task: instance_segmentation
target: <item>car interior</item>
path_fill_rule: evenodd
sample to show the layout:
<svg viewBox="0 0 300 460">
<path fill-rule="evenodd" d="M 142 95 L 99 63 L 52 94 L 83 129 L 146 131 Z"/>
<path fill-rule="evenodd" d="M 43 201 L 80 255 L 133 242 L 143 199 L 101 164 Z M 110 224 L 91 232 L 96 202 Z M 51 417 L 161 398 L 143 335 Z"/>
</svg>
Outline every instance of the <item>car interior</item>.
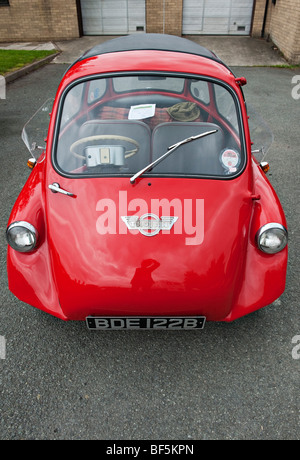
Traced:
<svg viewBox="0 0 300 460">
<path fill-rule="evenodd" d="M 115 90 L 113 78 L 107 79 L 104 84 L 101 79 L 83 83 L 71 89 L 65 97 L 56 147 L 56 165 L 66 174 L 106 176 L 131 175 L 157 159 L 169 150 L 171 146 L 185 139 L 203 134 L 205 136 L 181 146 L 178 150 L 148 172 L 152 175 L 169 176 L 227 176 L 236 172 L 241 162 L 241 143 L 236 120 L 233 127 L 230 119 L 220 113 L 216 104 L 215 85 L 206 83 L 207 89 L 203 92 L 203 81 L 200 90 L 187 79 L 183 79 L 182 87 L 179 93 L 179 83 L 175 91 L 146 87 L 152 83 L 149 76 L 150 84 L 147 80 L 141 88 L 126 88 L 123 92 Z M 222 160 L 222 152 L 231 150 L 235 167 L 230 168 Z M 142 86 L 143 79 L 137 83 Z"/>
</svg>

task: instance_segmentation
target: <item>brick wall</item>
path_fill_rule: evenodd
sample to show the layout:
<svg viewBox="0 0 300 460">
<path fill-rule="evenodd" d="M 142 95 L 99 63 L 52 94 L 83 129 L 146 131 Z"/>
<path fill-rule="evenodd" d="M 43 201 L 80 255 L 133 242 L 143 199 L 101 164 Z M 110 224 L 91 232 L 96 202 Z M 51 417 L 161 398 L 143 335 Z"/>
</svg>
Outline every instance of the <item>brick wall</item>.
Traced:
<svg viewBox="0 0 300 460">
<path fill-rule="evenodd" d="M 270 39 L 274 42 L 289 61 L 295 63 L 300 63 L 300 42 L 299 38 L 300 28 L 300 1 L 290 0 L 277 0 L 275 6 L 272 5 L 270 29 Z"/>
<path fill-rule="evenodd" d="M 275 5 L 269 0 L 269 5 L 265 27 L 264 38 L 270 38 L 284 55 L 286 59 L 292 63 L 300 63 L 300 1 L 290 0 L 277 0 Z M 256 0 L 255 10 L 253 19 L 252 32 L 252 37 L 260 37 L 263 26 L 263 23 L 266 0 Z"/>
<path fill-rule="evenodd" d="M 42 41 L 66 39 L 74 38 L 79 36 L 78 17 L 77 13 L 76 0 L 9 0 L 9 6 L 0 6 L 0 41 L 4 42 L 19 41 Z"/>
<path fill-rule="evenodd" d="M 9 0 L 10 6 L 0 6 L 0 42 L 19 41 L 39 41 L 58 40 L 75 38 L 80 36 L 77 8 L 78 0 Z M 264 37 L 270 37 L 290 62 L 295 63 L 300 63 L 300 0 L 276 0 L 276 6 L 269 0 L 269 5 Z M 148 33 L 163 33 L 181 36 L 182 32 L 182 10 L 183 0 L 146 0 L 146 29 Z M 256 0 L 252 28 L 252 37 L 260 37 L 263 25 L 266 0 Z"/>
<path fill-rule="evenodd" d="M 146 29 L 148 33 L 162 33 L 181 36 L 182 32 L 182 4 L 183 0 L 146 0 Z"/>
<path fill-rule="evenodd" d="M 252 31 L 251 35 L 254 37 L 260 37 L 262 32 L 264 17 L 265 12 L 266 0 L 256 0 L 255 3 L 255 8 L 253 16 Z M 265 30 L 269 29 L 270 16 L 269 12 L 271 8 L 272 4 L 271 0 L 269 0 L 269 4 L 267 20 L 267 24 Z"/>
</svg>

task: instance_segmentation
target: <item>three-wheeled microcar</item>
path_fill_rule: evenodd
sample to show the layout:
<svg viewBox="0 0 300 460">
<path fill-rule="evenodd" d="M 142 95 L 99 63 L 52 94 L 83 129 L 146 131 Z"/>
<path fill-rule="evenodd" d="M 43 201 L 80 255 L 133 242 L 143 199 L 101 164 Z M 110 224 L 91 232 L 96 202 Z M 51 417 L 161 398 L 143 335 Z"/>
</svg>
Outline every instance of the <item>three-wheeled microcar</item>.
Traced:
<svg viewBox="0 0 300 460">
<path fill-rule="evenodd" d="M 84 320 L 90 329 L 202 329 L 206 321 L 231 321 L 272 303 L 285 289 L 287 257 L 287 225 L 280 202 L 266 175 L 265 166 L 255 156 L 249 131 L 248 116 L 242 90 L 246 78 L 236 76 L 214 53 L 186 39 L 168 35 L 143 34 L 122 37 L 105 42 L 85 53 L 65 72 L 51 109 L 49 100 L 24 128 L 23 138 L 34 158 L 31 162 L 32 171 L 12 210 L 7 229 L 9 289 L 21 300 L 64 320 Z M 41 139 L 33 137 L 37 130 Z"/>
</svg>

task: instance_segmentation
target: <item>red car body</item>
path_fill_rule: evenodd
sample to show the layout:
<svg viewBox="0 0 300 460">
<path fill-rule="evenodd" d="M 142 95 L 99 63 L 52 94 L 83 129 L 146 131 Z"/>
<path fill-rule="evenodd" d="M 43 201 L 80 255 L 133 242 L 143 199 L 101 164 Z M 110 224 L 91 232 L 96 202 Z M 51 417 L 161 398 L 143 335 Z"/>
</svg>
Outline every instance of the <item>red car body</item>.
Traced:
<svg viewBox="0 0 300 460">
<path fill-rule="evenodd" d="M 39 158 L 13 208 L 8 225 L 21 221 L 29 222 L 37 231 L 38 239 L 35 248 L 27 253 L 19 252 L 9 246 L 7 261 L 9 288 L 20 300 L 64 320 L 84 320 L 88 317 L 138 318 L 149 317 L 205 317 L 207 321 L 232 321 L 271 303 L 281 295 L 285 288 L 287 257 L 287 247 L 274 254 L 265 253 L 259 249 L 256 239 L 259 229 L 269 223 L 277 223 L 286 228 L 286 221 L 279 199 L 262 169 L 251 153 L 251 144 L 246 107 L 241 87 L 245 80 L 237 78 L 214 54 L 189 51 L 187 43 L 175 37 L 146 35 L 144 44 L 134 43 L 132 37 L 112 41 L 113 45 L 105 44 L 83 56 L 71 66 L 64 76 L 57 92 L 50 119 L 46 150 Z M 79 81 L 84 83 L 92 76 L 137 75 L 146 73 L 207 78 L 211 82 L 220 82 L 234 94 L 240 115 L 245 154 L 245 160 L 240 172 L 231 178 L 177 176 L 144 174 L 131 183 L 128 174 L 120 176 L 77 176 L 62 170 L 55 159 L 55 153 L 63 100 L 67 91 Z M 180 214 L 177 221 L 170 230 L 160 231 L 149 238 L 137 230 L 128 231 L 123 216 L 127 213 L 140 216 L 146 212 L 149 220 L 151 205 L 163 199 L 172 204 L 171 209 Z M 214 111 L 214 124 L 225 125 L 211 100 L 210 111 Z M 72 192 L 72 197 L 49 189 L 49 184 L 59 184 L 60 189 Z M 116 222 L 109 223 L 108 206 L 115 204 Z M 114 232 L 101 231 L 101 226 L 114 225 Z M 194 101 L 189 93 L 181 94 L 181 100 Z M 147 209 L 138 209 L 137 200 L 148 205 Z M 188 219 L 188 208 L 193 216 L 185 226 L 184 219 Z M 86 100 L 80 110 L 88 112 Z M 126 323 L 121 321 L 115 324 L 126 328 Z M 173 93 L 164 91 L 164 95 L 175 97 Z"/>
</svg>

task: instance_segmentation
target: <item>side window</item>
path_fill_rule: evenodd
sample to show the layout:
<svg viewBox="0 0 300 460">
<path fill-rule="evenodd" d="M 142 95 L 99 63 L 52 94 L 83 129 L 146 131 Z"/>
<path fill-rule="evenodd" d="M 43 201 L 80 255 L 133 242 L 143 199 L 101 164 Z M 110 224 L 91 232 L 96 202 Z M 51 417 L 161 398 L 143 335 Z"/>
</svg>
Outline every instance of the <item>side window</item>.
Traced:
<svg viewBox="0 0 300 460">
<path fill-rule="evenodd" d="M 66 123 L 76 115 L 79 111 L 81 107 L 82 96 L 83 94 L 84 83 L 82 83 L 75 86 L 70 90 L 66 96 L 64 104 L 64 107 L 62 115 L 62 126 Z"/>
<path fill-rule="evenodd" d="M 190 91 L 194 98 L 202 102 L 207 105 L 209 104 L 210 100 L 209 96 L 208 83 L 204 81 L 200 80 L 195 80 L 191 82 L 191 84 Z"/>
<path fill-rule="evenodd" d="M 219 114 L 227 120 L 234 128 L 238 132 L 239 130 L 238 126 L 237 113 L 235 103 L 233 98 L 229 91 L 222 86 L 218 84 L 214 85 L 215 90 L 215 94 L 216 104 Z"/>
<path fill-rule="evenodd" d="M 98 100 L 102 98 L 106 91 L 106 79 L 98 79 L 90 82 L 88 93 L 88 104 L 89 104 Z"/>
</svg>

